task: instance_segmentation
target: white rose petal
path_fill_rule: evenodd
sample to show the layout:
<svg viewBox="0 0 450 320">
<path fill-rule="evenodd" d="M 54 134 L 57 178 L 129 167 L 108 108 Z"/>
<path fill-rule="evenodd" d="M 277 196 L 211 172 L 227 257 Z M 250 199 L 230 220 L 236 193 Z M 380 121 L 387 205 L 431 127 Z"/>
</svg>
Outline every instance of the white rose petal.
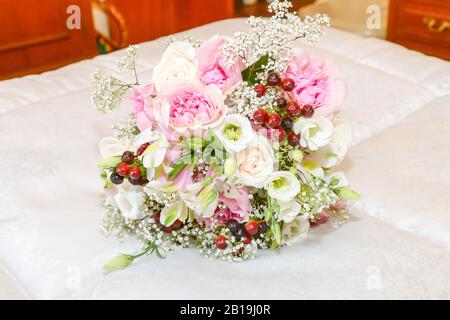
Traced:
<svg viewBox="0 0 450 320">
<path fill-rule="evenodd" d="M 269 178 L 266 183 L 265 187 L 267 190 L 270 197 L 278 200 L 284 202 L 288 202 L 292 200 L 300 191 L 300 183 L 296 176 L 292 173 L 288 171 L 278 171 L 270 174 Z"/>
<path fill-rule="evenodd" d="M 300 214 L 301 210 L 301 206 L 295 199 L 288 202 L 279 202 L 280 208 L 277 219 L 279 221 L 283 221 L 286 223 L 288 223 L 292 221 Z"/>
<path fill-rule="evenodd" d="M 153 76 L 152 80 L 157 91 L 161 93 L 161 90 L 165 83 L 169 82 L 175 79 L 193 80 L 196 75 L 198 63 L 196 59 L 196 52 L 194 47 L 187 41 L 177 41 L 170 44 L 164 53 L 160 62 L 153 70 Z"/>
<path fill-rule="evenodd" d="M 245 148 L 254 138 L 254 132 L 251 125 L 250 121 L 245 117 L 239 114 L 233 114 L 226 117 L 222 124 L 215 130 L 215 133 L 226 149 L 231 152 L 238 152 Z"/>
<path fill-rule="evenodd" d="M 324 146 L 330 143 L 333 133 L 333 125 L 331 121 L 327 118 L 321 117 L 316 118 L 299 118 L 294 124 L 293 129 L 296 134 L 300 134 L 300 145 L 303 147 L 308 147 L 311 151 L 315 151 Z"/>
<path fill-rule="evenodd" d="M 253 139 L 246 148 L 240 151 L 236 155 L 237 169 L 236 174 L 237 178 L 237 182 L 247 186 L 251 186 L 259 188 L 262 188 L 269 176 L 274 170 L 275 157 L 274 152 L 270 143 L 266 138 L 256 134 Z"/>
<path fill-rule="evenodd" d="M 115 156 L 122 155 L 126 150 L 127 152 L 127 146 L 126 146 L 118 139 L 114 137 L 105 137 L 100 140 L 99 145 L 100 152 L 103 159 L 106 159 L 110 157 Z"/>
</svg>

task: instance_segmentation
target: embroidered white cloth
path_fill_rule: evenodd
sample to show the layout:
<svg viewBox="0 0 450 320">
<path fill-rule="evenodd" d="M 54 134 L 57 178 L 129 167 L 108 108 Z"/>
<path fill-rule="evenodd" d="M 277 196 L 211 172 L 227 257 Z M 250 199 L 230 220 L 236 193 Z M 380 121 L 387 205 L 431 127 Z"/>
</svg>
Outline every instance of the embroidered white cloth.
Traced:
<svg viewBox="0 0 450 320">
<path fill-rule="evenodd" d="M 352 208 L 352 220 L 339 229 L 326 234 L 322 228 L 314 229 L 309 238 L 277 253 L 263 252 L 256 260 L 234 264 L 204 259 L 194 250 L 178 250 L 163 261 L 155 257 L 144 258 L 124 271 L 106 274 L 101 270 L 102 264 L 119 252 L 129 252 L 137 247 L 132 239 L 121 244 L 102 236 L 98 227 L 102 214 L 101 181 L 95 165 L 99 159 L 97 144 L 100 138 L 109 134 L 113 119 L 121 119 L 127 111 L 123 109 L 107 117 L 98 114 L 90 104 L 89 76 L 97 68 L 114 70 L 117 53 L 78 63 L 50 73 L 0 82 L 0 263 L 9 272 L 4 275 L 29 298 L 269 298 L 280 299 L 303 298 L 450 298 L 450 261 L 449 166 L 446 160 L 449 155 L 450 81 L 450 63 L 413 52 L 381 40 L 368 39 L 331 29 L 316 48 L 308 48 L 316 53 L 332 58 L 340 67 L 348 89 L 344 113 L 352 122 L 354 137 L 349 155 L 343 164 L 355 188 L 364 198 Z M 150 80 L 153 69 L 164 49 L 164 39 L 141 44 L 137 69 L 142 80 Z M 205 39 L 215 33 L 230 34 L 245 27 L 243 19 L 231 19 L 187 31 L 191 36 Z M 0 293 L 7 296 L 11 289 L 2 283 Z"/>
</svg>

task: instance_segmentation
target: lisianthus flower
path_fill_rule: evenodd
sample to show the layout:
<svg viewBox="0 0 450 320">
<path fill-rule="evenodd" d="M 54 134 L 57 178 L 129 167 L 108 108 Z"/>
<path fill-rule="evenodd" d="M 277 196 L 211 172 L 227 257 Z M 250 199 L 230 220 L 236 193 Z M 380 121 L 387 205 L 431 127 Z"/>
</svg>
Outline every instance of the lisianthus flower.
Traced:
<svg viewBox="0 0 450 320">
<path fill-rule="evenodd" d="M 302 216 L 298 216 L 289 223 L 284 223 L 282 229 L 282 238 L 283 244 L 290 245 L 294 243 L 302 236 L 306 235 L 310 228 L 310 223 L 308 218 Z"/>
<path fill-rule="evenodd" d="M 118 207 L 121 213 L 125 218 L 136 219 L 140 218 L 145 215 L 140 209 L 143 202 L 143 193 L 140 187 L 133 187 L 135 186 L 128 187 L 122 186 L 118 188 L 117 194 L 113 198 L 117 207 Z"/>
<path fill-rule="evenodd" d="M 294 48 L 291 52 L 290 61 L 284 76 L 295 81 L 295 87 L 289 94 L 290 97 L 303 105 L 310 105 L 314 107 L 316 115 L 323 116 L 330 116 L 338 111 L 344 99 L 345 91 L 344 82 L 339 79 L 339 73 L 337 67 L 330 61 L 324 58 L 312 57 L 304 50 L 299 48 Z"/>
<path fill-rule="evenodd" d="M 158 93 L 164 93 L 164 89 L 168 87 L 167 84 L 170 85 L 173 80 L 180 79 L 190 81 L 195 78 L 197 71 L 197 62 L 195 49 L 188 41 L 175 41 L 167 47 L 159 64 L 154 68 L 152 80 Z"/>
<path fill-rule="evenodd" d="M 228 109 L 224 102 L 225 98 L 221 91 L 215 86 L 205 86 L 197 82 L 190 82 L 178 81 L 171 84 L 172 91 L 164 90 L 168 93 L 160 97 L 161 99 L 160 103 L 155 103 L 153 113 L 156 119 L 161 125 L 184 135 L 202 135 L 204 130 L 212 129 L 220 125 L 226 115 Z"/>
<path fill-rule="evenodd" d="M 126 151 L 128 150 L 128 146 L 124 145 L 120 140 L 114 137 L 105 137 L 100 140 L 99 144 L 99 148 L 102 158 L 105 159 L 109 158 L 109 157 L 121 155 Z"/>
<path fill-rule="evenodd" d="M 245 148 L 249 143 L 253 140 L 254 134 L 250 121 L 245 117 L 241 115 L 237 114 L 233 114 L 227 116 L 223 122 L 215 131 L 215 133 L 226 149 L 231 152 L 238 152 Z"/>
<path fill-rule="evenodd" d="M 323 117 L 305 118 L 301 117 L 294 123 L 293 130 L 296 134 L 300 134 L 300 145 L 305 148 L 306 147 L 310 149 L 311 151 L 315 151 L 324 146 L 330 143 L 333 133 L 333 125 L 331 121 L 327 118 Z"/>
<path fill-rule="evenodd" d="M 274 170 L 275 156 L 272 147 L 269 142 L 265 137 L 256 134 L 253 139 L 246 148 L 240 151 L 236 154 L 237 170 L 236 169 L 237 182 L 247 186 L 251 186 L 259 188 L 263 187 L 266 181 Z"/>
<path fill-rule="evenodd" d="M 301 210 L 301 206 L 298 202 L 297 200 L 293 199 L 291 201 L 285 202 L 279 201 L 278 203 L 280 208 L 278 213 L 277 220 L 278 221 L 283 221 L 286 223 L 288 223 L 292 221 L 300 214 Z"/>
<path fill-rule="evenodd" d="M 244 69 L 239 59 L 235 64 L 230 67 L 226 67 L 221 49 L 227 38 L 216 35 L 201 44 L 197 52 L 198 68 L 198 79 L 205 85 L 210 85 L 212 84 L 217 86 L 225 93 L 229 92 L 242 81 L 241 69 Z"/>
<path fill-rule="evenodd" d="M 271 198 L 276 199 L 283 202 L 288 202 L 292 200 L 300 191 L 300 183 L 296 176 L 292 173 L 288 171 L 278 171 L 271 173 L 264 187 L 267 189 L 268 193 Z"/>
</svg>

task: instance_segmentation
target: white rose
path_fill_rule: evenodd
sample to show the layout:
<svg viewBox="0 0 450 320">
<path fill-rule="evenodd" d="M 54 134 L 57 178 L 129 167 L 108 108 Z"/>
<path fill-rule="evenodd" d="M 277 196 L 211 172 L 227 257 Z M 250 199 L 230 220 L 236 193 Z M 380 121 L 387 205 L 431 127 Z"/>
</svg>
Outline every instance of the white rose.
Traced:
<svg viewBox="0 0 450 320">
<path fill-rule="evenodd" d="M 253 139 L 246 148 L 240 151 L 236 155 L 237 169 L 236 174 L 237 178 L 237 182 L 247 186 L 251 186 L 259 188 L 263 187 L 270 174 L 273 172 L 275 160 L 275 156 L 272 147 L 267 139 L 259 135 L 255 135 Z"/>
<path fill-rule="evenodd" d="M 296 176 L 292 173 L 288 171 L 279 171 L 271 173 L 271 174 L 266 182 L 265 188 L 266 188 L 270 197 L 278 200 L 282 202 L 288 202 L 292 200 L 300 191 L 300 183 Z"/>
<path fill-rule="evenodd" d="M 278 202 L 280 207 L 280 211 L 279 211 L 277 219 L 279 221 L 283 221 L 286 223 L 288 223 L 292 221 L 300 214 L 301 210 L 301 205 L 294 199 L 288 202 Z"/>
<path fill-rule="evenodd" d="M 142 189 L 143 188 L 135 187 L 127 188 L 123 187 L 118 190 L 118 192 L 113 198 L 117 207 L 118 207 L 121 213 L 125 218 L 136 219 L 140 218 L 144 216 L 143 212 L 140 209 L 144 199 Z"/>
<path fill-rule="evenodd" d="M 161 93 L 161 89 L 163 88 L 163 84 L 174 79 L 178 79 L 193 80 L 196 75 L 198 63 L 196 59 L 196 52 L 194 47 L 189 43 L 185 41 L 177 41 L 170 44 L 164 53 L 160 62 L 154 69 L 152 81 L 154 84 L 157 91 Z"/>
<path fill-rule="evenodd" d="M 333 133 L 333 125 L 331 121 L 327 118 L 321 117 L 316 118 L 299 118 L 294 124 L 293 129 L 296 134 L 300 134 L 300 145 L 303 147 L 308 147 L 311 151 L 315 151 L 324 146 L 330 143 Z"/>
<path fill-rule="evenodd" d="M 282 229 L 282 240 L 283 244 L 290 245 L 296 242 L 300 237 L 307 234 L 310 228 L 310 224 L 308 218 L 302 216 L 298 216 L 293 220 L 289 223 L 284 223 Z"/>
<path fill-rule="evenodd" d="M 226 149 L 231 152 L 238 152 L 245 148 L 249 143 L 253 140 L 254 134 L 250 121 L 245 117 L 239 114 L 233 114 L 226 117 L 223 123 L 216 129 L 215 128 L 215 133 Z"/>
</svg>

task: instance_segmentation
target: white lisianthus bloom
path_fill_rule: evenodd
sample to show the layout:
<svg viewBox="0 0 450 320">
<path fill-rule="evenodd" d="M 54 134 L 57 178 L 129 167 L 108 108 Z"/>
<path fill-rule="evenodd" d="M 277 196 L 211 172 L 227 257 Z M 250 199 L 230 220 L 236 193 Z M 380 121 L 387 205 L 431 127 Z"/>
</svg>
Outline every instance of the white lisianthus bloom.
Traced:
<svg viewBox="0 0 450 320">
<path fill-rule="evenodd" d="M 333 133 L 333 125 L 331 121 L 327 118 L 323 117 L 313 118 L 305 118 L 301 117 L 294 124 L 293 129 L 296 134 L 300 134 L 300 145 L 303 147 L 308 147 L 311 151 L 315 151 L 322 147 L 323 147 L 330 143 Z"/>
<path fill-rule="evenodd" d="M 237 168 L 236 172 L 237 182 L 247 186 L 262 188 L 269 176 L 274 170 L 275 158 L 274 152 L 270 143 L 265 137 L 256 134 L 253 139 L 246 148 L 240 151 L 236 155 Z"/>
<path fill-rule="evenodd" d="M 270 174 L 269 178 L 266 182 L 265 187 L 267 190 L 270 197 L 278 200 L 282 202 L 288 202 L 292 200 L 300 191 L 300 183 L 296 176 L 292 173 L 288 171 L 277 171 Z"/>
<path fill-rule="evenodd" d="M 301 210 L 301 205 L 294 199 L 290 200 L 292 201 L 286 202 L 281 202 L 279 201 L 280 210 L 278 214 L 277 219 L 279 221 L 283 221 L 286 223 L 288 223 L 292 221 L 300 214 Z"/>
<path fill-rule="evenodd" d="M 298 216 L 289 223 L 284 223 L 282 229 L 282 243 L 288 245 L 295 243 L 300 237 L 307 234 L 310 228 L 310 224 L 308 218 L 302 216 Z"/>
<path fill-rule="evenodd" d="M 125 218 L 136 219 L 142 218 L 145 214 L 140 209 L 144 200 L 144 194 L 142 188 L 136 187 L 132 187 L 128 188 L 124 187 L 119 188 L 117 194 L 113 198 L 116 205 L 122 214 Z"/>
<path fill-rule="evenodd" d="M 330 187 L 334 189 L 343 187 L 347 187 L 349 185 L 348 180 L 344 172 L 340 171 L 333 173 L 325 177 L 325 181 L 330 184 Z"/>
<path fill-rule="evenodd" d="M 253 140 L 254 134 L 250 121 L 245 117 L 239 114 L 233 114 L 227 116 L 224 120 L 222 124 L 216 129 L 214 131 L 217 136 L 227 150 L 231 152 L 238 152 L 245 148 L 249 143 Z"/>
<path fill-rule="evenodd" d="M 161 93 L 161 90 L 164 86 L 164 84 L 175 79 L 193 80 L 196 75 L 198 63 L 196 57 L 196 52 L 194 47 L 186 41 L 175 41 L 167 47 L 166 51 L 165 51 L 159 64 L 154 68 L 152 81 L 157 91 Z"/>
<path fill-rule="evenodd" d="M 114 137 L 105 137 L 100 140 L 99 144 L 99 148 L 102 158 L 105 159 L 109 158 L 109 157 L 121 155 L 126 151 L 127 151 L 127 146 L 126 146 L 118 139 Z"/>
</svg>

